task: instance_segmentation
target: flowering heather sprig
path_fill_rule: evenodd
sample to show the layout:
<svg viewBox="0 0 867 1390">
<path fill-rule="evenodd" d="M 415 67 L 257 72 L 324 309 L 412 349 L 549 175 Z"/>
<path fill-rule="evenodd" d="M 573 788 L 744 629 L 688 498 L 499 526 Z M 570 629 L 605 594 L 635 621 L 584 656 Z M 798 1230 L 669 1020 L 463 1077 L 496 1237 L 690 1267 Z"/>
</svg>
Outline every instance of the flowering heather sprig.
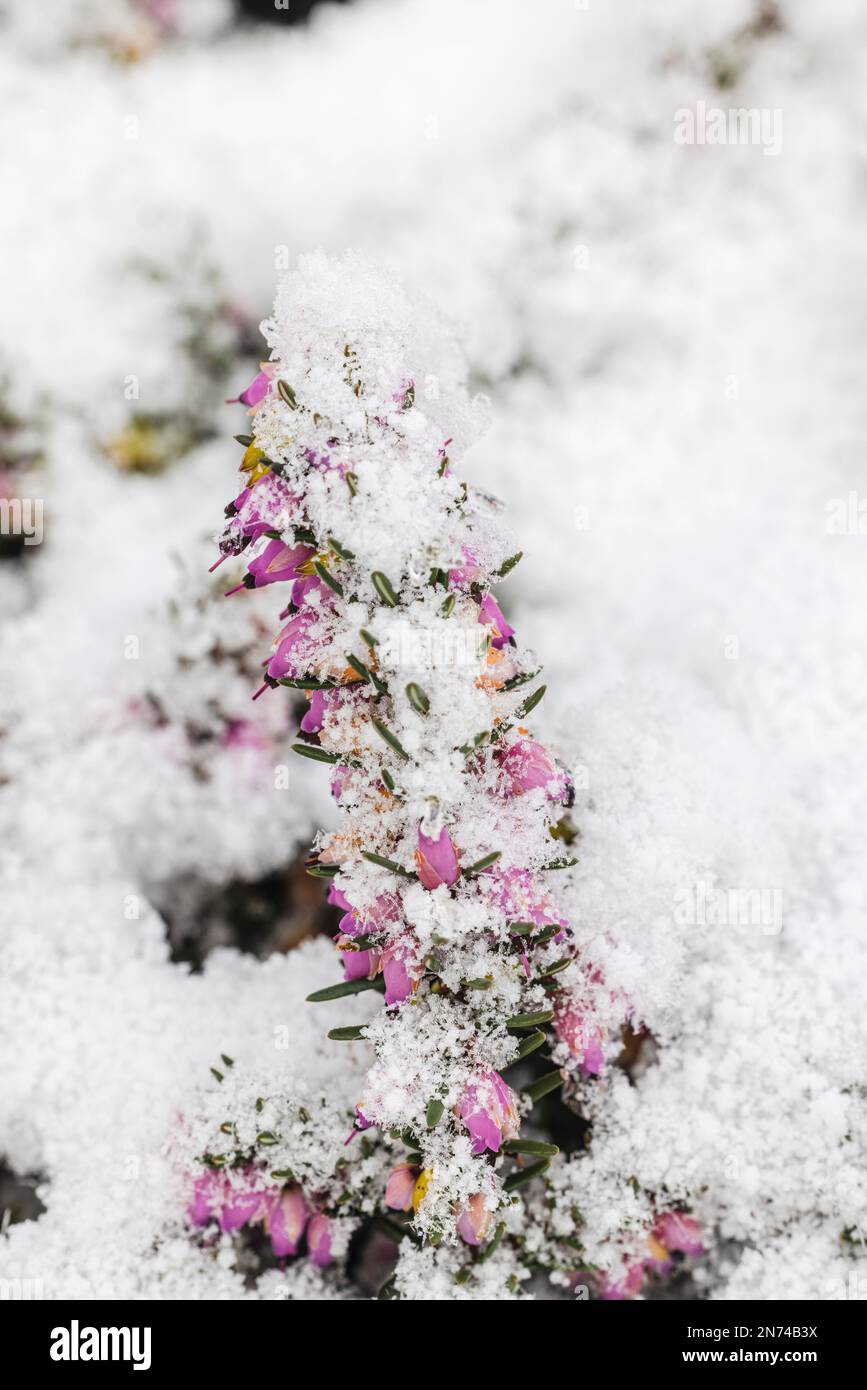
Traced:
<svg viewBox="0 0 867 1390">
<path fill-rule="evenodd" d="M 603 1301 L 624 1301 L 640 1295 L 644 1290 L 649 1276 L 668 1277 L 675 1269 L 675 1258 L 694 1257 L 705 1253 L 701 1229 L 697 1221 L 680 1211 L 670 1210 L 658 1216 L 646 1236 L 644 1250 L 622 1263 L 618 1271 L 605 1273 L 595 1272 L 597 1295 Z"/>
<path fill-rule="evenodd" d="M 359 1226 L 382 1212 L 384 1192 L 399 1146 L 375 1132 L 350 1146 L 345 1142 L 354 1118 L 345 1101 L 320 1095 L 316 1083 L 300 1085 L 286 1076 L 274 1095 L 274 1074 L 260 1068 L 252 1070 L 223 1053 L 218 1067 L 211 1068 L 214 1079 L 182 1126 L 183 1165 L 189 1170 L 189 1149 L 194 1146 L 198 1156 L 189 1175 L 187 1221 L 200 1232 L 203 1248 L 216 1247 L 221 1234 L 246 1238 L 261 1231 L 277 1260 L 305 1256 L 319 1268 L 333 1267 L 338 1279 L 342 1277 L 349 1245 Z"/>
<path fill-rule="evenodd" d="M 585 1298 L 591 1293 L 602 1301 L 618 1301 L 644 1296 L 658 1280 L 668 1279 L 678 1268 L 688 1272 L 691 1261 L 706 1253 L 707 1236 L 699 1220 L 685 1209 L 685 1197 L 676 1198 L 665 1189 L 649 1190 L 633 1176 L 625 1183 L 588 1154 L 579 1152 L 556 1159 L 541 1181 L 527 1195 L 521 1224 L 525 1235 L 525 1255 L 531 1255 L 535 1267 L 547 1269 L 552 1282 L 568 1289 L 583 1288 Z"/>
<path fill-rule="evenodd" d="M 311 1210 L 301 1188 L 294 1184 L 277 1185 L 263 1181 L 264 1174 L 257 1169 L 248 1169 L 236 1174 L 233 1181 L 227 1173 L 211 1168 L 196 1180 L 193 1199 L 187 1213 L 192 1225 L 205 1227 L 215 1220 L 221 1232 L 230 1233 L 247 1226 L 261 1224 L 269 1235 L 275 1257 L 296 1256 L 311 1217 Z"/>
<path fill-rule="evenodd" d="M 228 509 L 221 556 L 253 553 L 238 589 L 276 582 L 292 586 L 258 697 L 279 684 L 306 691 L 310 702 L 294 751 L 329 765 L 342 824 L 316 841 L 308 871 L 330 880 L 329 899 L 344 911 L 337 943 L 345 980 L 310 998 L 320 1003 L 384 987 L 383 1011 L 364 1027 L 339 1020 L 330 1037 L 370 1043 L 376 1055 L 357 1107 L 356 1129 L 378 1126 L 406 1142 L 410 1153 L 389 1178 L 387 1204 L 413 1213 L 417 1233 L 480 1245 L 513 1190 L 544 1170 L 557 1148 L 520 1137 L 535 1101 L 561 1086 L 569 1071 L 586 1076 L 601 1070 L 612 1027 L 627 1011 L 591 963 L 581 958 L 553 890 L 552 870 L 573 864 L 570 775 L 532 735 L 528 721 L 545 693 L 535 658 L 520 646 L 491 589 L 521 558 L 501 522 L 499 504 L 458 480 L 459 459 L 476 432 L 479 412 L 460 388 L 461 363 L 431 314 L 354 256 L 334 263 L 315 255 L 282 282 L 272 318 L 262 325 L 272 357 L 240 399 L 251 408 L 250 433 L 241 436 L 246 487 Z M 557 1063 L 518 1093 L 502 1073 L 547 1043 L 552 1022 Z"/>
</svg>

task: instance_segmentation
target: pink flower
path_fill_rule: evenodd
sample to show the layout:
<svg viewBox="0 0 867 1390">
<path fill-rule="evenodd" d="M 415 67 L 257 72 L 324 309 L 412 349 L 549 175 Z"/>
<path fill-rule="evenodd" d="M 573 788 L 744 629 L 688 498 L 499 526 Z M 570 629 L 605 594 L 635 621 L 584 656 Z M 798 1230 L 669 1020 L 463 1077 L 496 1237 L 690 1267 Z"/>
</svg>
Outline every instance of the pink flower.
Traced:
<svg viewBox="0 0 867 1390">
<path fill-rule="evenodd" d="M 499 769 L 500 776 L 498 789 L 503 796 L 512 797 L 537 788 L 544 789 L 550 800 L 565 803 L 574 796 L 568 774 L 558 767 L 554 759 L 542 745 L 527 736 L 517 740 L 509 746 L 496 750 L 494 759 Z"/>
<path fill-rule="evenodd" d="M 693 1257 L 706 1253 L 701 1237 L 701 1227 L 696 1220 L 680 1212 L 671 1211 L 661 1215 L 654 1228 L 654 1236 L 669 1252 L 679 1252 Z"/>
<path fill-rule="evenodd" d="M 227 530 L 228 553 L 236 553 L 247 545 L 256 541 L 267 531 L 273 529 L 273 522 L 261 504 L 264 499 L 262 484 L 268 481 L 270 475 L 265 474 L 251 487 L 246 488 L 233 502 L 227 510 L 230 520 Z"/>
<path fill-rule="evenodd" d="M 292 618 L 280 633 L 277 647 L 267 666 L 267 673 L 270 679 L 276 681 L 286 677 L 297 678 L 305 674 L 315 647 L 309 631 L 319 622 L 319 614 L 311 609 L 304 609 Z"/>
<path fill-rule="evenodd" d="M 412 947 L 404 940 L 387 947 L 382 953 L 382 966 L 385 985 L 385 1004 L 389 1006 L 404 1003 L 414 992 L 422 973 L 422 965 Z"/>
<path fill-rule="evenodd" d="M 290 546 L 281 540 L 274 538 L 248 567 L 249 573 L 253 575 L 256 587 L 261 587 L 270 583 L 298 579 L 298 569 L 307 563 L 314 551 L 312 547 L 302 544 Z"/>
<path fill-rule="evenodd" d="M 269 584 L 298 578 L 298 567 L 306 563 L 313 551 L 311 547 L 303 545 L 290 546 L 281 540 L 274 538 L 248 566 L 248 572 L 242 583 L 227 593 L 227 597 L 243 588 L 263 587 Z"/>
<path fill-rule="evenodd" d="M 335 767 L 330 783 L 330 791 L 332 796 L 335 800 L 339 801 L 345 787 L 351 775 L 351 769 L 344 765 L 339 765 Z"/>
<path fill-rule="evenodd" d="M 341 934 L 348 938 L 363 934 L 363 929 L 362 924 L 357 914 L 353 908 L 341 918 L 339 925 Z"/>
<path fill-rule="evenodd" d="M 341 932 L 350 937 L 381 931 L 401 918 L 402 912 L 400 899 L 390 893 L 384 893 L 377 896 L 369 907 L 363 910 L 357 909 L 351 905 L 342 890 L 336 888 L 332 882 L 329 891 L 328 901 L 334 905 L 345 909 L 346 914 L 339 923 Z"/>
<path fill-rule="evenodd" d="M 530 921 L 539 927 L 555 925 L 565 928 L 568 924 L 559 914 L 553 899 L 540 885 L 531 871 L 515 867 L 503 869 L 496 865 L 491 874 L 485 876 L 483 887 L 494 906 L 498 908 L 512 921 Z"/>
<path fill-rule="evenodd" d="M 332 1259 L 332 1223 L 329 1218 L 321 1213 L 312 1216 L 307 1229 L 307 1240 L 309 1257 L 314 1265 L 321 1268 L 331 1263 Z"/>
<path fill-rule="evenodd" d="M 355 1106 L 355 1118 L 353 1123 L 353 1127 L 344 1143 L 344 1147 L 350 1144 L 357 1134 L 375 1126 L 375 1122 L 367 1119 L 363 1112 L 361 1105 Z"/>
<path fill-rule="evenodd" d="M 318 733 L 322 729 L 327 708 L 326 691 L 311 691 L 308 709 L 305 713 L 300 723 L 300 729 L 307 733 Z"/>
<path fill-rule="evenodd" d="M 236 1186 L 227 1184 L 225 1201 L 219 1219 L 220 1229 L 224 1232 L 234 1232 L 249 1223 L 259 1220 L 266 1214 L 267 1206 L 264 1191 L 252 1185 L 255 1180 L 252 1174 Z M 245 1186 L 248 1181 L 251 1185 Z"/>
<path fill-rule="evenodd" d="M 443 885 L 451 887 L 461 874 L 455 847 L 446 829 L 442 828 L 436 838 L 429 837 L 420 826 L 418 830 L 418 847 L 415 853 L 415 858 L 420 882 L 424 888 L 431 891 Z"/>
<path fill-rule="evenodd" d="M 492 639 L 492 646 L 498 649 L 504 647 L 515 632 L 506 621 L 499 607 L 491 593 L 487 593 L 482 600 L 480 607 L 478 621 L 485 626 L 492 626 L 493 630 Z"/>
<path fill-rule="evenodd" d="M 489 1232 L 493 1219 L 493 1213 L 486 1207 L 483 1193 L 476 1193 L 470 1199 L 467 1207 L 460 1212 L 457 1222 L 457 1232 L 468 1245 L 480 1246 Z"/>
<path fill-rule="evenodd" d="M 516 1101 L 513 1092 L 497 1072 L 489 1071 L 477 1075 L 467 1086 L 459 1106 L 460 1117 L 473 1140 L 472 1150 L 477 1156 L 489 1148 L 492 1152 L 499 1152 L 502 1140 L 515 1137 L 519 1129 L 519 1125 Z"/>
<path fill-rule="evenodd" d="M 341 951 L 344 970 L 344 979 L 348 981 L 365 978 L 373 979 L 379 971 L 381 963 L 381 953 L 376 949 L 360 950 L 353 950 L 345 949 L 352 939 L 347 936 L 343 935 L 337 938 L 337 947 Z"/>
<path fill-rule="evenodd" d="M 610 1275 L 604 1276 L 599 1286 L 598 1295 L 601 1301 L 622 1301 L 636 1296 L 642 1289 L 645 1278 L 645 1271 L 644 1266 L 641 1262 L 626 1266 L 619 1280 L 612 1280 Z"/>
<path fill-rule="evenodd" d="M 352 907 L 342 890 L 337 887 L 333 879 L 332 879 L 329 885 L 327 900 L 330 905 L 337 907 L 348 913 L 353 911 Z"/>
<path fill-rule="evenodd" d="M 408 1164 L 401 1164 L 391 1171 L 387 1183 L 385 1193 L 385 1204 L 389 1209 L 407 1211 L 412 1209 L 414 1192 L 417 1175 L 416 1169 Z"/>
<path fill-rule="evenodd" d="M 282 531 L 288 523 L 291 511 L 299 509 L 302 499 L 290 493 L 284 480 L 270 471 L 260 475 L 241 492 L 226 508 L 227 523 L 219 542 L 221 557 L 210 568 L 214 570 L 232 555 L 237 555 L 269 531 Z"/>
<path fill-rule="evenodd" d="M 355 1125 L 356 1131 L 364 1131 L 375 1126 L 375 1122 L 367 1118 L 364 1114 L 361 1105 L 355 1106 Z"/>
<path fill-rule="evenodd" d="M 294 581 L 291 593 L 291 600 L 296 608 L 300 608 L 311 594 L 316 593 L 320 595 L 322 600 L 330 605 L 333 598 L 333 591 L 322 583 L 318 575 L 314 573 L 309 575 L 301 575 Z"/>
<path fill-rule="evenodd" d="M 254 408 L 260 404 L 268 394 L 271 388 L 271 379 L 274 369 L 269 363 L 257 374 L 246 388 L 241 392 L 237 398 L 232 398 L 225 403 L 229 404 L 242 403 L 249 407 Z"/>
<path fill-rule="evenodd" d="M 270 472 L 262 475 L 240 493 L 227 508 L 231 527 L 251 543 L 267 531 L 281 529 L 281 524 L 285 525 L 290 504 L 298 505 L 300 499 L 290 494 L 284 481 Z"/>
<path fill-rule="evenodd" d="M 321 733 L 329 714 L 335 716 L 358 708 L 359 698 L 355 684 L 350 684 L 342 687 L 308 692 L 309 704 L 300 724 L 301 730 L 308 733 Z"/>
<path fill-rule="evenodd" d="M 467 547 L 462 547 L 462 564 L 449 570 L 449 587 L 468 590 L 473 583 L 481 583 L 485 576 L 484 571 L 478 561 L 478 557 L 474 551 Z"/>
<path fill-rule="evenodd" d="M 268 1216 L 268 1223 L 273 1251 L 276 1257 L 294 1256 L 298 1251 L 298 1247 L 311 1213 L 300 1188 L 292 1185 L 284 1189 L 270 1209 Z"/>
<path fill-rule="evenodd" d="M 588 1019 L 586 1012 L 566 996 L 560 995 L 555 1004 L 554 1026 L 559 1037 L 564 1041 L 579 1064 L 584 1076 L 598 1075 L 604 1067 L 604 1033 Z"/>
<path fill-rule="evenodd" d="M 193 1199 L 187 1209 L 188 1218 L 194 1225 L 206 1225 L 217 1213 L 222 1204 L 225 1192 L 225 1180 L 223 1174 L 210 1168 L 195 1181 Z"/>
</svg>

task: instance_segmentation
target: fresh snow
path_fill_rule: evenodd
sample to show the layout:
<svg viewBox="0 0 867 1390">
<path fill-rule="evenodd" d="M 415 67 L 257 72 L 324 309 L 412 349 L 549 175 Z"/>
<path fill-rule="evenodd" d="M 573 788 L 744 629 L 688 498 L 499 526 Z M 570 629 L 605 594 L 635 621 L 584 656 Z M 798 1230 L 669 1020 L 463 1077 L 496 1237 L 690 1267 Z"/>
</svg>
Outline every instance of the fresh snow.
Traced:
<svg viewBox="0 0 867 1390">
<path fill-rule="evenodd" d="M 692 1269 L 697 1291 L 712 1298 L 838 1298 L 864 1288 L 865 1121 L 864 891 L 858 830 L 865 820 L 862 463 L 863 190 L 854 131 L 863 120 L 865 19 L 855 3 L 780 3 L 781 27 L 763 33 L 750 3 L 556 6 L 542 16 L 514 0 L 369 0 L 316 13 L 308 29 L 224 31 L 217 4 L 199 32 L 144 44 L 140 62 L 118 62 L 109 45 L 25 22 L 30 6 L 5 0 L 0 60 L 5 110 L 0 400 L 22 424 L 3 438 L 4 489 L 45 500 L 45 541 L 2 569 L 2 963 L 0 1151 L 15 1172 L 40 1176 L 44 1215 L 8 1229 L 0 1274 L 43 1280 L 47 1297 L 340 1298 L 359 1294 L 303 1260 L 248 1284 L 227 1237 L 210 1247 L 184 1225 L 189 1177 L 214 1125 L 220 1053 L 236 1058 L 227 1093 L 238 1106 L 268 1083 L 291 1106 L 322 1085 L 333 1108 L 321 1135 L 326 1167 L 343 1117 L 361 1100 L 368 1048 L 325 1043 L 322 1013 L 302 1000 L 337 977 L 326 941 L 266 960 L 216 950 L 198 975 L 170 959 L 158 910 L 184 876 L 217 885 L 278 870 L 335 818 L 322 769 L 291 759 L 278 695 L 247 703 L 277 615 L 268 591 L 221 599 L 229 563 L 207 576 L 246 416 L 218 403 L 244 386 L 268 348 L 255 336 L 280 271 L 314 248 L 371 255 L 460 321 L 476 417 L 492 419 L 457 474 L 507 503 L 497 522 L 526 554 L 499 592 L 521 645 L 536 652 L 549 688 L 537 727 L 576 779 L 579 867 L 557 885 L 580 943 L 618 985 L 652 1036 L 630 1078 L 612 1066 L 578 1097 L 594 1128 L 590 1151 L 557 1167 L 557 1203 L 532 1227 L 538 1248 L 565 1232 L 578 1205 L 588 1257 L 613 1268 L 637 1251 L 651 1213 L 647 1193 L 690 1205 L 711 1249 Z M 472 1285 L 455 1285 L 453 1246 L 429 1256 L 405 1249 L 398 1274 L 403 1297 L 510 1298 L 531 1283 L 505 1245 Z M 696 102 L 782 111 L 782 148 L 676 145 L 673 113 Z M 127 471 L 135 412 L 164 414 L 150 471 Z M 406 496 L 387 541 L 400 565 L 421 535 Z M 437 426 L 449 400 L 446 362 L 420 411 Z M 112 7 L 71 5 L 91 34 Z M 9 463 L 7 438 L 28 453 L 35 437 L 41 460 Z M 445 764 L 429 770 L 443 800 L 454 783 Z M 416 902 L 415 928 L 433 931 L 430 903 Z M 342 284 L 335 318 L 353 310 Z M 444 693 L 443 720 L 461 716 Z"/>
</svg>

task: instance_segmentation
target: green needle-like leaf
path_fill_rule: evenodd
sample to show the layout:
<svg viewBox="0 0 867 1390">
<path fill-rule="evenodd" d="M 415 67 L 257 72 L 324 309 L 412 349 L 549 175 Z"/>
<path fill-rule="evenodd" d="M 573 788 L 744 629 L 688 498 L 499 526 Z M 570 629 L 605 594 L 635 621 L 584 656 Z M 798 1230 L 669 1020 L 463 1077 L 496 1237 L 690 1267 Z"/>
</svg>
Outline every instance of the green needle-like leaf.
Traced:
<svg viewBox="0 0 867 1390">
<path fill-rule="evenodd" d="M 330 753 L 315 745 L 311 745 L 299 743 L 292 745 L 292 750 L 301 756 L 317 761 L 330 764 L 339 764 L 342 760 L 339 755 Z"/>
<path fill-rule="evenodd" d="M 471 878 L 481 873 L 500 859 L 502 854 L 502 851 L 494 851 L 469 866 L 464 871 L 464 878 Z"/>
<path fill-rule="evenodd" d="M 557 935 L 562 929 L 557 923 L 544 928 L 533 938 L 532 945 L 535 946 L 543 944 Z"/>
<path fill-rule="evenodd" d="M 511 556 L 502 564 L 498 570 L 494 572 L 495 576 L 502 579 L 518 564 L 523 557 L 523 552 L 520 551 Z"/>
<path fill-rule="evenodd" d="M 521 1030 L 538 1028 L 552 1020 L 553 1016 L 553 1010 L 543 1010 L 536 1012 L 519 1013 L 509 1018 L 506 1022 L 506 1027 L 511 1030 Z"/>
<path fill-rule="evenodd" d="M 502 1146 L 503 1152 L 512 1155 L 526 1155 L 544 1158 L 551 1158 L 557 1155 L 560 1151 L 556 1145 L 536 1141 L 515 1139 L 505 1142 Z"/>
<path fill-rule="evenodd" d="M 347 662 L 352 669 L 366 681 L 370 681 L 371 677 L 370 671 L 360 660 L 350 653 L 346 655 Z"/>
<path fill-rule="evenodd" d="M 308 677 L 300 678 L 280 678 L 278 683 L 285 687 L 306 690 L 322 690 L 338 688 L 338 683 L 331 681 L 323 681 Z"/>
<path fill-rule="evenodd" d="M 492 1256 L 501 1243 L 506 1230 L 506 1226 L 505 1222 L 499 1222 L 493 1236 L 488 1244 L 481 1253 L 477 1257 L 476 1264 L 482 1264 Z"/>
<path fill-rule="evenodd" d="M 540 673 L 541 667 L 529 672 L 521 673 L 505 681 L 502 688 L 505 691 L 510 691 L 528 683 Z"/>
<path fill-rule="evenodd" d="M 346 548 L 332 536 L 328 538 L 329 547 L 335 555 L 344 560 L 349 561 L 354 560 L 355 554 Z"/>
<path fill-rule="evenodd" d="M 401 876 L 409 878 L 416 877 L 413 873 L 407 870 L 397 862 L 371 852 L 362 851 L 362 857 L 374 864 L 387 869 Z"/>
<path fill-rule="evenodd" d="M 558 960 L 540 972 L 539 979 L 544 980 L 556 975 L 567 969 L 572 962 L 572 957 L 565 957 Z"/>
<path fill-rule="evenodd" d="M 387 727 L 383 722 L 373 717 L 371 721 L 378 734 L 402 759 L 409 760 L 409 756 L 393 733 Z"/>
<path fill-rule="evenodd" d="M 428 1104 L 426 1114 L 426 1122 L 429 1129 L 434 1128 L 439 1122 L 443 1114 L 444 1106 L 440 1099 L 432 1098 Z"/>
<path fill-rule="evenodd" d="M 546 1034 L 541 1031 L 533 1031 L 521 1040 L 516 1053 L 515 1062 L 524 1058 L 535 1051 L 544 1044 L 547 1040 Z"/>
<path fill-rule="evenodd" d="M 354 671 L 377 689 L 380 694 L 388 694 L 388 688 L 385 683 L 378 678 L 359 658 L 350 653 L 346 657 L 347 662 Z"/>
<path fill-rule="evenodd" d="M 392 585 L 386 575 L 380 571 L 374 571 L 371 576 L 373 584 L 379 596 L 386 605 L 392 607 L 396 607 L 399 601 L 396 593 Z"/>
<path fill-rule="evenodd" d="M 516 720 L 526 717 L 540 702 L 546 693 L 547 685 L 542 685 L 520 705 L 514 716 Z"/>
<path fill-rule="evenodd" d="M 314 563 L 314 568 L 321 579 L 337 594 L 342 597 L 344 592 L 343 587 L 327 568 L 321 561 L 316 560 Z"/>
<path fill-rule="evenodd" d="M 443 602 L 440 609 L 440 613 L 443 618 L 449 618 L 456 604 L 456 593 L 450 593 Z"/>
<path fill-rule="evenodd" d="M 306 1002 L 312 1003 L 325 1002 L 368 991 L 379 987 L 379 981 L 364 978 L 342 982 L 315 992 L 308 996 Z"/>
<path fill-rule="evenodd" d="M 554 1070 L 544 1075 L 524 1088 L 523 1092 L 534 1103 L 557 1088 L 563 1085 L 564 1078 L 559 1070 Z"/>
<path fill-rule="evenodd" d="M 428 714 L 430 707 L 430 701 L 424 690 L 417 684 L 413 682 L 406 685 L 406 693 L 410 703 L 416 711 L 422 714 Z"/>
<path fill-rule="evenodd" d="M 503 1183 L 504 1191 L 511 1192 L 527 1184 L 547 1170 L 549 1162 L 546 1158 L 538 1162 L 517 1170 L 508 1176 Z"/>
</svg>

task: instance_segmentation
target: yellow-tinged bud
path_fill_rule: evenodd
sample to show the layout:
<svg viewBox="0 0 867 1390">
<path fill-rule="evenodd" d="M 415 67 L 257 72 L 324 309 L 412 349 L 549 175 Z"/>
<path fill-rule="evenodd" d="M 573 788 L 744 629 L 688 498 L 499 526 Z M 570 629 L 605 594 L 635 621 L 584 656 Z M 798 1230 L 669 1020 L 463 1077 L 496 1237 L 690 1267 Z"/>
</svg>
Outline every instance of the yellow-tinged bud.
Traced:
<svg viewBox="0 0 867 1390">
<path fill-rule="evenodd" d="M 241 462 L 240 467 L 242 471 L 249 472 L 253 471 L 258 463 L 264 456 L 264 451 L 254 444 L 250 444 L 246 449 Z"/>
<path fill-rule="evenodd" d="M 653 1259 L 662 1261 L 666 1261 L 669 1257 L 669 1252 L 666 1247 L 659 1242 L 652 1234 L 648 1239 L 648 1248 Z"/>
<path fill-rule="evenodd" d="M 429 1169 L 424 1169 L 419 1175 L 413 1190 L 412 1202 L 413 1210 L 417 1211 L 427 1195 L 433 1178 L 433 1170 Z"/>
<path fill-rule="evenodd" d="M 241 470 L 250 475 L 246 486 L 251 487 L 271 470 L 267 462 L 262 462 L 265 458 L 264 451 L 254 445 L 250 445 L 246 449 L 240 466 Z"/>
</svg>

